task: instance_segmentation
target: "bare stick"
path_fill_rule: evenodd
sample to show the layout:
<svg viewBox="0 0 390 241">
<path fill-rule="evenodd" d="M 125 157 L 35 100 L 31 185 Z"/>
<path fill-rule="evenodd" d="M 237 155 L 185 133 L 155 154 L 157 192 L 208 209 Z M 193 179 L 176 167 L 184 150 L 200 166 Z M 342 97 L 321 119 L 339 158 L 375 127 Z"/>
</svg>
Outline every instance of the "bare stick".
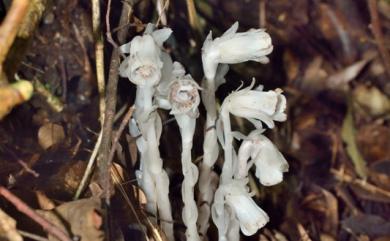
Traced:
<svg viewBox="0 0 390 241">
<path fill-rule="evenodd" d="M 106 17 L 105 15 L 106 27 L 106 33 L 107 41 L 112 44 L 115 49 L 118 48 L 118 44 L 113 40 L 111 30 L 110 21 L 111 3 L 113 1 L 109 0 L 108 1 L 107 6 Z M 120 23 L 119 26 L 121 26 Z"/>
<path fill-rule="evenodd" d="M 77 200 L 80 196 L 84 189 L 85 189 L 87 181 L 88 181 L 92 171 L 95 161 L 97 155 L 101 144 L 102 136 L 102 131 L 101 131 L 96 142 L 92 153 L 88 162 L 86 170 L 85 169 L 84 174 L 80 183 L 77 189 L 76 193 L 73 198 L 75 200 Z"/>
<path fill-rule="evenodd" d="M 72 239 L 62 230 L 41 216 L 20 199 L 9 191 L 9 190 L 2 186 L 0 186 L 0 195 L 1 195 L 15 206 L 18 210 L 26 215 L 43 227 L 43 229 L 58 239 L 62 241 L 72 241 Z"/>
<path fill-rule="evenodd" d="M 92 18 L 93 32 L 95 43 L 95 47 L 96 69 L 96 75 L 99 95 L 99 99 L 100 117 L 101 126 L 103 126 L 105 107 L 105 103 L 104 99 L 105 91 L 104 67 L 104 54 L 103 49 L 104 47 L 103 38 L 100 25 L 101 17 L 100 11 L 101 11 L 100 7 L 99 0 L 91 0 L 92 4 L 92 13 L 93 11 Z"/>
<path fill-rule="evenodd" d="M 40 236 L 32 233 L 20 230 L 17 230 L 18 233 L 22 236 L 33 240 L 40 241 L 49 241 L 49 239 Z"/>
<path fill-rule="evenodd" d="M 385 46 L 383 33 L 382 31 L 378 13 L 377 0 L 368 0 L 368 5 L 371 18 L 371 29 L 373 34 L 380 53 L 382 57 L 385 68 L 389 77 L 390 77 L 390 55 L 388 51 Z"/>
<path fill-rule="evenodd" d="M 120 54 L 118 48 L 114 47 L 110 63 L 108 81 L 106 96 L 106 107 L 104 121 L 103 125 L 102 140 L 100 152 L 97 163 L 99 171 L 100 184 L 103 189 L 103 197 L 108 205 L 110 202 L 110 195 L 112 188 L 111 178 L 110 171 L 111 162 L 109 159 L 109 155 L 111 147 L 112 128 L 114 119 L 117 99 L 117 85 L 119 76 Z M 127 23 L 129 19 L 132 12 L 132 6 L 128 4 L 124 3 L 119 23 L 120 26 Z M 123 43 L 125 40 L 127 32 L 127 28 L 122 28 L 118 33 L 118 39 L 120 43 Z M 110 4 L 107 9 L 106 18 L 106 25 L 110 27 L 109 18 Z M 109 32 L 109 28 L 106 30 Z"/>
<path fill-rule="evenodd" d="M 109 162 L 112 162 L 116 149 L 117 144 L 122 133 L 129 122 L 135 109 L 134 106 L 131 106 L 127 112 L 121 123 L 119 128 L 114 137 L 112 141 L 111 149 L 109 155 Z"/>
<path fill-rule="evenodd" d="M 13 0 L 11 7 L 8 12 L 0 27 L 0 74 L 2 71 L 2 65 L 16 36 L 20 26 L 28 10 L 28 5 L 29 7 L 30 0 Z"/>
</svg>

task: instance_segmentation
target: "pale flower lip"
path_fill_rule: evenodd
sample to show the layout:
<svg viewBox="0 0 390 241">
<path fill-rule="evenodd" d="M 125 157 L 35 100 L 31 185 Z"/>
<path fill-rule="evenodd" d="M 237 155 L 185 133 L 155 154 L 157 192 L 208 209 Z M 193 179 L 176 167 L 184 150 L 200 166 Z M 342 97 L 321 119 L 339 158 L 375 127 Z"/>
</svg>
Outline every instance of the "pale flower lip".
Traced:
<svg viewBox="0 0 390 241">
<path fill-rule="evenodd" d="M 212 40 L 212 33 L 210 32 L 206 39 L 202 48 L 202 58 L 206 79 L 214 79 L 216 72 L 219 63 L 228 64 L 232 64 L 250 61 L 256 61 L 264 64 L 269 62 L 269 59 L 265 56 L 272 52 L 273 48 L 271 37 L 264 29 L 254 29 L 244 32 L 237 33 L 238 26 L 238 22 L 235 22 L 222 36 Z"/>
<path fill-rule="evenodd" d="M 150 30 L 146 30 L 143 36 L 136 36 L 127 44 L 120 46 L 120 51 L 123 53 L 129 53 L 129 56 L 124 59 L 119 68 L 119 73 L 121 77 L 127 77 L 133 83 L 140 86 L 153 86 L 157 85 L 161 78 L 161 70 L 163 66 L 163 62 L 161 60 L 161 51 L 162 43 L 168 38 L 172 31 L 166 28 L 167 29 L 162 29 L 149 33 Z"/>
<path fill-rule="evenodd" d="M 262 127 L 261 121 L 265 123 L 269 128 L 274 128 L 274 121 L 285 121 L 287 117 L 284 112 L 286 108 L 286 100 L 285 96 L 281 94 L 281 90 L 279 89 L 272 91 L 260 91 L 256 89 L 252 90 L 254 83 L 252 80 L 252 84 L 248 87 L 234 92 L 227 96 L 223 102 L 221 109 L 221 115 L 227 115 L 230 113 L 239 117 L 242 117 L 247 119 L 254 124 L 256 128 L 261 129 Z"/>
<path fill-rule="evenodd" d="M 287 162 L 283 156 L 277 148 L 268 138 L 261 134 L 258 130 L 254 130 L 249 134 L 248 138 L 244 140 L 240 147 L 238 154 L 239 163 L 246 162 L 250 157 L 256 166 L 256 171 L 255 176 L 259 179 L 260 183 L 266 186 L 270 186 L 275 185 L 283 181 L 283 173 L 288 171 L 289 166 Z"/>
<path fill-rule="evenodd" d="M 266 223 L 268 223 L 269 219 L 268 215 L 256 204 L 247 191 L 246 185 L 248 180 L 246 179 L 236 179 L 220 187 L 223 191 L 225 196 L 225 200 L 226 204 L 230 206 L 234 212 L 240 224 L 240 228 L 244 235 L 249 236 L 255 234 L 260 228 L 264 227 Z"/>
<path fill-rule="evenodd" d="M 198 113 L 198 105 L 200 104 L 199 85 L 194 81 L 190 75 L 186 75 L 172 82 L 170 86 L 170 91 L 168 97 L 170 103 L 172 108 L 171 114 L 187 114 L 193 117 L 197 117 Z"/>
</svg>

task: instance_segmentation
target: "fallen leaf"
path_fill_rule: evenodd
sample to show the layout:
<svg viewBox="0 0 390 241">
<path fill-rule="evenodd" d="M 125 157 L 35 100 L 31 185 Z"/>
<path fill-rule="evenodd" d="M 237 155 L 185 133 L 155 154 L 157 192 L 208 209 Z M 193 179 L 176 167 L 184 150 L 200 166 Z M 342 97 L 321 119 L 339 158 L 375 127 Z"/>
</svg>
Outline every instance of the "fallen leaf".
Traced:
<svg viewBox="0 0 390 241">
<path fill-rule="evenodd" d="M 298 223 L 297 222 L 297 227 L 300 237 L 300 241 L 312 241 L 307 232 L 305 229 L 302 224 Z"/>
<path fill-rule="evenodd" d="M 55 208 L 55 206 L 54 202 L 47 197 L 44 193 L 40 191 L 35 191 L 36 195 L 39 206 L 42 210 L 51 210 Z"/>
<path fill-rule="evenodd" d="M 375 117 L 386 115 L 390 115 L 390 98 L 388 97 L 377 88 L 373 86 L 359 85 L 353 90 L 353 97 L 357 105 L 363 109 L 363 113 L 366 113 L 366 111 L 371 115 Z"/>
<path fill-rule="evenodd" d="M 22 241 L 23 239 L 19 233 L 17 232 L 16 225 L 16 221 L 0 209 L 0 240 L 9 241 Z"/>
<path fill-rule="evenodd" d="M 39 210 L 37 211 L 51 222 L 59 226 L 61 229 L 69 234 L 69 232 L 76 236 L 80 237 L 80 240 L 87 241 L 98 241 L 104 239 L 104 234 L 102 230 L 101 230 L 103 222 L 101 214 L 102 213 L 100 199 L 96 198 L 90 198 L 86 199 L 82 199 L 75 201 L 65 203 L 61 205 L 50 211 Z M 58 240 L 49 234 L 49 240 L 54 241 Z M 70 227 L 70 230 L 67 228 Z"/>
<path fill-rule="evenodd" d="M 377 162 L 370 166 L 369 170 L 370 172 L 370 179 L 376 184 L 380 187 L 387 190 L 388 191 L 390 191 L 390 160 L 383 160 L 385 161 L 381 161 Z"/>
<path fill-rule="evenodd" d="M 360 214 L 361 215 L 352 216 L 342 221 L 342 227 L 351 232 L 355 234 L 363 234 L 367 235 L 371 237 L 382 236 L 390 235 L 390 222 L 376 215 Z"/>
<path fill-rule="evenodd" d="M 349 101 L 348 108 L 348 110 L 344 119 L 342 127 L 341 134 L 343 140 L 346 144 L 346 150 L 354 165 L 356 173 L 362 178 L 366 178 L 367 175 L 366 162 L 362 156 L 358 148 L 356 141 L 356 132 L 354 124 L 353 116 L 352 111 L 352 106 L 351 101 Z"/>
<path fill-rule="evenodd" d="M 376 161 L 390 160 L 390 143 L 390 128 L 382 122 L 371 122 L 365 125 L 361 125 L 357 131 L 356 136 L 356 140 L 360 151 L 365 159 L 369 164 L 375 164 Z"/>
<path fill-rule="evenodd" d="M 41 147 L 46 150 L 52 146 L 59 144 L 64 141 L 65 137 L 64 129 L 61 125 L 52 123 L 47 123 L 40 127 L 40 128 L 38 132 L 38 140 Z"/>
</svg>

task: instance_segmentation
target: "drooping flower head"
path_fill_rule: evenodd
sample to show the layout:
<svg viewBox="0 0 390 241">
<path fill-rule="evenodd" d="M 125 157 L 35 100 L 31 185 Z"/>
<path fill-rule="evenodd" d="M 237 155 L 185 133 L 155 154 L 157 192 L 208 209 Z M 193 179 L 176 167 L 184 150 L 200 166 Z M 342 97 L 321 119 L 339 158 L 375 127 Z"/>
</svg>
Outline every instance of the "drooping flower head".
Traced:
<svg viewBox="0 0 390 241">
<path fill-rule="evenodd" d="M 238 26 L 238 22 L 235 22 L 221 37 L 212 39 L 212 33 L 210 32 L 205 41 L 202 50 L 202 58 L 205 75 L 207 79 L 214 79 L 216 72 L 219 63 L 228 64 L 232 64 L 250 61 L 256 61 L 262 63 L 268 63 L 269 59 L 265 56 L 272 52 L 273 48 L 271 37 L 262 29 L 252 29 L 245 32 L 237 33 Z"/>
<path fill-rule="evenodd" d="M 124 59 L 120 66 L 119 70 L 120 76 L 129 78 L 131 82 L 139 86 L 155 86 L 161 80 L 161 68 L 163 67 L 163 63 L 161 60 L 161 50 L 162 44 L 170 35 L 172 31 L 167 28 L 151 32 L 151 26 L 148 27 L 143 36 L 137 36 L 132 39 L 132 41 L 120 47 L 120 51 L 123 53 L 129 53 L 129 56 Z"/>
<path fill-rule="evenodd" d="M 225 98 L 221 107 L 221 115 L 226 117 L 230 113 L 236 116 L 245 118 L 255 125 L 257 129 L 262 129 L 262 125 L 261 122 L 263 122 L 270 128 L 274 128 L 274 121 L 285 121 L 287 116 L 284 112 L 286 108 L 286 99 L 281 90 L 277 89 L 273 91 L 264 91 L 257 89 L 252 89 L 254 83 L 254 79 L 249 87 L 234 92 Z"/>
<path fill-rule="evenodd" d="M 247 183 L 248 179 L 234 180 L 232 178 L 231 182 L 224 184 L 217 189 L 216 196 L 216 205 L 213 205 L 212 215 L 214 222 L 219 221 L 219 224 L 223 226 L 226 225 L 222 219 L 218 220 L 220 214 L 222 214 L 223 205 L 226 204 L 230 207 L 233 213 L 238 220 L 240 225 L 240 228 L 244 235 L 249 236 L 255 233 L 266 224 L 269 220 L 268 216 L 253 200 L 248 192 Z"/>
<path fill-rule="evenodd" d="M 255 175 L 263 185 L 268 186 L 275 185 L 283 181 L 283 173 L 288 171 L 289 166 L 287 162 L 283 156 L 274 144 L 258 130 L 253 130 L 249 135 L 242 143 L 239 149 L 238 154 L 238 175 L 241 177 L 246 176 L 248 166 L 246 165 L 249 159 L 254 163 L 256 167 L 256 171 Z"/>
</svg>

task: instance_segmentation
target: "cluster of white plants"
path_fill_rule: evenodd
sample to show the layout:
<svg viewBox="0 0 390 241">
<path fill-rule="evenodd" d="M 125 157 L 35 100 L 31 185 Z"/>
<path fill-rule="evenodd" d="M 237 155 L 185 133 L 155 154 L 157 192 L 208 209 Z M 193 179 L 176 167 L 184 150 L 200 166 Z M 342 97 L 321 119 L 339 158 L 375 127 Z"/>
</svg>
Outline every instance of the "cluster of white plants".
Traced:
<svg viewBox="0 0 390 241">
<path fill-rule="evenodd" d="M 264 92 L 261 86 L 254 88 L 254 79 L 249 87 L 235 91 L 224 99 L 218 114 L 215 93 L 219 86 L 225 82 L 224 76 L 229 70 L 228 65 L 248 61 L 256 61 L 262 63 L 269 63 L 267 55 L 271 53 L 273 48 L 270 36 L 263 29 L 254 29 L 237 34 L 238 24 L 237 22 L 220 37 L 213 40 L 210 32 L 205 41 L 202 50 L 202 59 L 205 78 L 200 87 L 178 62 L 173 62 L 169 54 L 164 51 L 163 44 L 173 32 L 168 28 L 155 30 L 153 25 L 149 24 L 143 35 L 134 37 L 132 41 L 120 47 L 121 52 L 128 55 L 120 65 L 120 75 L 129 79 L 137 88 L 135 104 L 136 110 L 134 116 L 129 125 L 131 136 L 142 136 L 136 140 L 140 155 L 140 167 L 136 174 L 138 182 L 147 197 L 147 211 L 159 218 L 162 229 L 170 241 L 174 241 L 173 223 L 169 195 L 169 179 L 159 152 L 159 144 L 162 128 L 161 119 L 156 109 L 160 108 L 170 110 L 170 114 L 174 115 L 180 129 L 182 141 L 182 151 L 181 160 L 184 179 L 182 185 L 182 195 L 184 206 L 181 217 L 186 227 L 186 239 L 193 241 L 207 240 L 207 232 L 209 225 L 210 213 L 219 233 L 219 240 L 238 241 L 240 228 L 244 235 L 253 235 L 268 222 L 269 216 L 252 200 L 248 185 L 248 171 L 254 165 L 256 169 L 255 174 L 261 184 L 268 186 L 280 183 L 283 179 L 283 173 L 288 170 L 288 164 L 282 155 L 269 139 L 262 134 L 265 130 L 263 123 L 269 128 L 274 128 L 274 121 L 286 121 L 286 100 L 279 89 Z M 203 160 L 198 168 L 192 161 L 191 153 L 198 109 L 201 99 L 206 109 L 206 118 Z M 256 127 L 247 136 L 237 131 L 231 131 L 230 114 L 247 119 Z M 219 151 L 218 140 L 224 151 L 224 162 L 220 179 L 216 176 L 212 169 L 218 157 Z M 234 138 L 241 141 L 237 152 L 233 146 Z M 198 182 L 198 192 L 193 191 Z"/>
</svg>

